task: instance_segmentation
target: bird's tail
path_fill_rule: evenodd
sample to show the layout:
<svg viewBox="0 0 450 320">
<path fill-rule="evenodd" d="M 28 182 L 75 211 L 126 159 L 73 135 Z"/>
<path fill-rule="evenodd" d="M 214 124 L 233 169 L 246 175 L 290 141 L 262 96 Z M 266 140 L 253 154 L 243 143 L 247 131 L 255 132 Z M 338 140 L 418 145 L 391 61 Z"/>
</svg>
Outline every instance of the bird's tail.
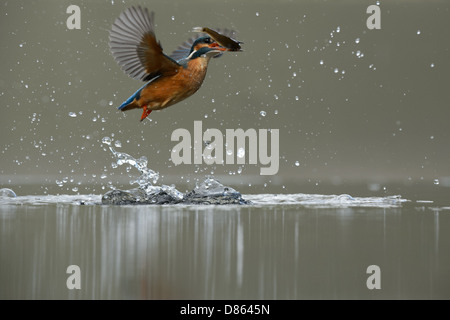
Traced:
<svg viewBox="0 0 450 320">
<path fill-rule="evenodd" d="M 137 100 L 139 100 L 141 91 L 144 87 L 142 87 L 138 90 L 117 108 L 122 111 L 132 110 L 131 109 L 139 108 L 139 105 L 137 104 Z"/>
<path fill-rule="evenodd" d="M 137 108 L 140 108 L 140 106 L 138 105 L 136 100 L 134 100 L 130 102 L 129 103 L 125 102 L 118 108 L 120 111 L 126 111 Z"/>
</svg>

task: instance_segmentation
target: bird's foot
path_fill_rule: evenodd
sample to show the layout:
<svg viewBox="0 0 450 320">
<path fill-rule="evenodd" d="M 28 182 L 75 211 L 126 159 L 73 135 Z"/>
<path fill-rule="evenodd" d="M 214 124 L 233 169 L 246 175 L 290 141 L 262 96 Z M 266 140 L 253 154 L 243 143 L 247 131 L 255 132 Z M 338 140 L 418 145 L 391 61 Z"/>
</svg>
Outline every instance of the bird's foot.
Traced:
<svg viewBox="0 0 450 320">
<path fill-rule="evenodd" d="M 140 122 L 141 121 L 143 121 L 152 111 L 152 110 L 147 108 L 147 106 L 146 104 L 143 108 L 143 112 L 141 118 Z"/>
</svg>

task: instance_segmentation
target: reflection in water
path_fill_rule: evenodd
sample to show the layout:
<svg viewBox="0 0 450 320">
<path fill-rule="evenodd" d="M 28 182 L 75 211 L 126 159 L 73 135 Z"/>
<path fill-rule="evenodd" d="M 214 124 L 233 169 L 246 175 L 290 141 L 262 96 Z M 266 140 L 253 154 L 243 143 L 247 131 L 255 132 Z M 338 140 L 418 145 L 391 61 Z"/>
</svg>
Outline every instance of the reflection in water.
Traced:
<svg viewBox="0 0 450 320">
<path fill-rule="evenodd" d="M 450 227 L 450 217 L 446 211 L 418 210 L 412 206 L 400 208 L 308 208 L 298 206 L 232 206 L 228 207 L 206 206 L 132 206 L 114 207 L 108 206 L 63 204 L 59 205 L 2 205 L 0 219 L 1 241 L 0 298 L 18 298 L 173 299 L 290 299 L 313 298 L 450 298 L 449 263 L 449 235 L 439 233 L 439 229 Z M 68 290 L 66 268 L 73 264 L 81 266 L 81 290 Z M 381 267 L 381 290 L 368 290 L 366 268 L 374 264 Z"/>
</svg>

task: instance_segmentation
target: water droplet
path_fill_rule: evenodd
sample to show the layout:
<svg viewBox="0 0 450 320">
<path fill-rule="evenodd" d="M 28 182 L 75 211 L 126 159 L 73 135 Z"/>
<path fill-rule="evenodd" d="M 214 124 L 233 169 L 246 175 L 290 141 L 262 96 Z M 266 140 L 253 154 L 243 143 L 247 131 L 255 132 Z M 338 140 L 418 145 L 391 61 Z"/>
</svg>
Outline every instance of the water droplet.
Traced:
<svg viewBox="0 0 450 320">
<path fill-rule="evenodd" d="M 340 27 L 339 25 L 336 29 L 336 32 L 339 33 L 340 31 Z"/>
<path fill-rule="evenodd" d="M 237 156 L 240 158 L 243 158 L 245 155 L 245 149 L 243 148 L 239 148 L 237 152 Z"/>
<path fill-rule="evenodd" d="M 228 150 L 226 151 L 227 155 L 232 155 L 233 153 L 233 151 L 232 150 Z"/>
<path fill-rule="evenodd" d="M 68 116 L 69 115 L 71 117 L 77 117 L 77 114 L 73 112 L 69 112 Z"/>
<path fill-rule="evenodd" d="M 322 61 L 321 59 L 319 62 L 320 65 L 323 65 L 324 63 L 323 59 Z"/>
<path fill-rule="evenodd" d="M 111 138 L 109 137 L 105 137 L 102 139 L 102 143 L 109 145 L 111 145 Z"/>
<path fill-rule="evenodd" d="M 299 161 L 295 161 L 295 166 L 299 167 L 298 166 L 300 165 Z"/>
<path fill-rule="evenodd" d="M 278 114 L 278 110 L 274 110 L 274 114 L 277 115 Z"/>
<path fill-rule="evenodd" d="M 115 147 L 119 148 L 122 147 L 122 143 L 118 140 L 117 139 L 114 143 Z"/>
<path fill-rule="evenodd" d="M 356 45 L 357 44 L 360 42 L 360 38 L 356 38 L 355 41 Z"/>
<path fill-rule="evenodd" d="M 439 185 L 439 183 L 440 183 L 438 179 L 434 179 L 434 185 Z"/>
<path fill-rule="evenodd" d="M 260 111 L 260 115 L 264 117 L 266 116 L 266 112 L 264 111 Z"/>
<path fill-rule="evenodd" d="M 77 187 L 73 187 L 72 190 L 73 192 L 77 192 L 78 190 L 78 188 Z"/>
<path fill-rule="evenodd" d="M 433 63 L 431 63 L 430 66 L 432 68 L 434 68 L 435 64 Z"/>
<path fill-rule="evenodd" d="M 417 30 L 417 35 L 421 34 L 421 31 L 419 30 Z"/>
<path fill-rule="evenodd" d="M 259 16 L 259 12 L 256 12 L 256 16 Z"/>
<path fill-rule="evenodd" d="M 16 197 L 16 195 L 14 191 L 8 188 L 3 188 L 1 189 L 0 190 L 0 197 Z"/>
<path fill-rule="evenodd" d="M 295 100 L 297 100 L 298 102 L 299 98 L 298 96 L 297 96 L 295 96 Z"/>
<path fill-rule="evenodd" d="M 171 20 L 174 21 L 175 19 L 174 15 L 173 17 L 172 15 Z"/>
<path fill-rule="evenodd" d="M 338 73 L 339 72 L 338 68 L 335 68 L 334 71 L 334 73 Z"/>
</svg>

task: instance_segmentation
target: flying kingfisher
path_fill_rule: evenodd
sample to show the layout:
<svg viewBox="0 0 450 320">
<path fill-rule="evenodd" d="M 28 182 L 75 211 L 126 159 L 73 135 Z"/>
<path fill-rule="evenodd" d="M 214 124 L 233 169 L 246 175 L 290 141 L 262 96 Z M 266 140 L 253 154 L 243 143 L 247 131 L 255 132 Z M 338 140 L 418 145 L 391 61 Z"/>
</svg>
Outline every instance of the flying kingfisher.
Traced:
<svg viewBox="0 0 450 320">
<path fill-rule="evenodd" d="M 154 29 L 154 12 L 149 12 L 147 8 L 138 7 L 127 8 L 115 21 L 110 32 L 110 49 L 115 60 L 130 77 L 147 82 L 117 109 L 124 111 L 139 108 L 143 109 L 141 121 L 145 119 L 153 110 L 159 110 L 175 104 L 187 98 L 193 94 L 200 88 L 205 77 L 209 60 L 213 57 L 220 57 L 224 51 L 241 51 L 236 49 L 240 42 L 232 39 L 234 31 L 226 30 L 221 34 L 208 28 L 204 31 L 196 30 L 210 35 L 198 35 L 185 42 L 169 56 L 164 54 L 160 42 L 156 40 Z"/>
</svg>

